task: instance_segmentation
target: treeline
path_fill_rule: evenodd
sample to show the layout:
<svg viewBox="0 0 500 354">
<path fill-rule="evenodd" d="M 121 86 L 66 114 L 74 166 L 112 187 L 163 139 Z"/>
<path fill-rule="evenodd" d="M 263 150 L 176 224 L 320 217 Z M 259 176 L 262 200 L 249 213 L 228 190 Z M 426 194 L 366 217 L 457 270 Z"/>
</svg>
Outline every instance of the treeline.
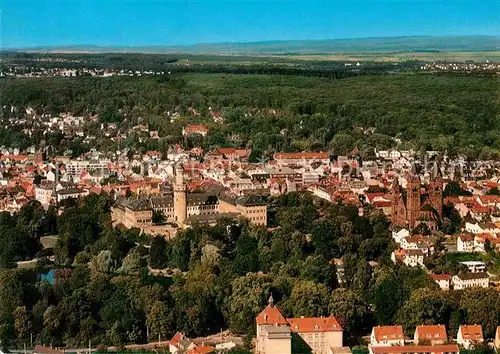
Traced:
<svg viewBox="0 0 500 354">
<path fill-rule="evenodd" d="M 200 145 L 206 149 L 227 145 L 252 147 L 258 155 L 275 151 L 327 150 L 334 155 L 347 154 L 357 145 L 365 157 L 373 153 L 373 148 L 382 149 L 393 147 L 447 151 L 449 155 L 464 154 L 471 158 L 500 159 L 500 123 L 499 104 L 497 99 L 498 83 L 494 78 L 470 76 L 430 75 L 399 75 L 361 76 L 336 80 L 325 78 L 275 75 L 176 74 L 157 77 L 5 79 L 0 86 L 5 118 L 24 115 L 23 107 L 30 106 L 41 112 L 55 114 L 66 111 L 79 115 L 100 114 L 101 121 L 118 123 L 120 131 L 129 133 L 124 145 L 137 151 L 152 149 L 166 149 L 173 144 L 181 144 L 188 148 Z M 35 132 L 32 138 L 22 136 L 21 128 L 14 131 L 16 138 L 5 132 L 0 135 L 0 143 L 8 146 L 33 143 L 39 144 L 45 137 Z M 212 130 L 206 138 L 197 137 L 183 138 L 181 132 L 183 126 L 190 123 L 204 123 Z M 116 146 L 104 137 L 99 122 L 86 127 L 88 134 L 97 136 L 96 146 L 105 150 L 115 150 Z M 158 130 L 162 139 L 156 140 L 138 136 L 129 130 L 137 123 L 148 124 L 151 130 Z M 88 148 L 76 139 L 68 141 L 52 136 L 61 144 L 52 147 L 71 148 L 77 151 Z M 213 123 L 208 107 L 221 112 L 225 124 Z M 181 118 L 171 123 L 167 113 L 180 112 Z M 195 108 L 201 115 L 196 117 L 189 113 L 189 107 Z M 399 146 L 395 138 L 403 141 Z"/>
<path fill-rule="evenodd" d="M 66 204 L 64 211 L 57 219 L 58 240 L 54 251 L 56 258 L 55 284 L 39 279 L 38 275 L 53 266 L 42 262 L 36 270 L 0 269 L 0 339 L 3 344 L 22 346 L 32 334 L 34 342 L 49 345 L 87 346 L 89 342 L 110 345 L 146 342 L 147 326 L 151 338 L 169 338 L 177 330 L 193 337 L 216 333 L 227 328 L 250 339 L 255 333 L 255 317 L 266 305 L 270 293 L 285 316 L 324 316 L 333 314 L 340 320 L 345 332 L 346 344 L 354 344 L 376 324 L 402 323 L 408 335 L 421 323 L 445 323 L 453 337 L 461 323 L 481 323 L 487 337 L 492 337 L 500 314 L 500 297 L 494 289 L 474 289 L 444 293 L 423 270 L 393 265 L 389 258 L 392 247 L 387 220 L 381 212 L 366 207 L 365 216 L 358 216 L 357 208 L 318 201 L 306 193 L 292 193 L 273 200 L 272 205 L 275 215 L 273 228 L 252 227 L 245 220 L 222 220 L 214 227 L 200 225 L 179 232 L 171 242 L 159 236 L 149 240 L 140 236 L 138 230 L 123 231 L 110 227 L 109 200 L 105 195 L 93 195 Z M 341 258 L 345 262 L 343 282 L 339 284 L 333 258 Z M 149 274 L 148 267 L 164 269 L 169 276 L 163 277 Z M 376 259 L 378 265 L 368 263 Z"/>
<path fill-rule="evenodd" d="M 362 65 L 352 62 L 345 65 L 346 61 L 316 60 L 297 60 L 292 57 L 275 57 L 214 55 L 166 54 L 120 53 L 77 54 L 0 52 L 0 59 L 2 59 L 2 67 L 32 70 L 36 71 L 57 68 L 82 70 L 83 68 L 101 70 L 153 71 L 158 72 L 166 71 L 177 72 L 200 72 L 250 74 L 297 75 L 311 76 L 344 77 L 350 74 L 352 75 L 393 72 L 412 70 L 419 67 L 420 63 L 411 61 L 400 63 L 374 62 L 364 61 Z"/>
</svg>

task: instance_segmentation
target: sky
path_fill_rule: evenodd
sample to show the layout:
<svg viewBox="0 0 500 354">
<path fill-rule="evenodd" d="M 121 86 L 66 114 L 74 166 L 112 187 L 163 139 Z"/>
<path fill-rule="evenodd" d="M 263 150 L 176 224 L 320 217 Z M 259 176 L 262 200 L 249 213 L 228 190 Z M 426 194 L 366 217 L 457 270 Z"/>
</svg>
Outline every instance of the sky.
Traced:
<svg viewBox="0 0 500 354">
<path fill-rule="evenodd" d="M 199 43 L 323 39 L 431 35 L 491 35 L 500 36 L 500 0 L 384 0 L 350 0 L 346 1 L 290 0 L 286 1 L 274 0 L 201 0 L 195 1 L 163 0 L 0 0 L 0 48 L 16 48 L 42 46 L 85 45 L 115 46 L 188 45 Z"/>
</svg>

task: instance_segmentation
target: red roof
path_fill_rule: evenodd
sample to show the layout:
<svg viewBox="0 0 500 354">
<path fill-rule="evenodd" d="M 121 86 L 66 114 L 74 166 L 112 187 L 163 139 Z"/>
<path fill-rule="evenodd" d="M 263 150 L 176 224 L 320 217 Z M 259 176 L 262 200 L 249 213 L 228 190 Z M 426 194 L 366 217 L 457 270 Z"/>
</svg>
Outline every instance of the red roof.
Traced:
<svg viewBox="0 0 500 354">
<path fill-rule="evenodd" d="M 294 153 L 280 152 L 274 154 L 274 159 L 325 159 L 329 159 L 329 154 L 325 152 L 302 152 Z"/>
<path fill-rule="evenodd" d="M 187 125 L 184 130 L 185 130 L 186 133 L 200 132 L 204 132 L 208 133 L 209 129 L 203 125 Z"/>
<path fill-rule="evenodd" d="M 375 346 L 371 347 L 372 352 L 375 354 L 386 354 L 417 353 L 458 353 L 459 349 L 457 345 L 453 344 L 448 345 L 444 345 L 424 346 L 413 345 L 407 346 L 383 346 L 379 347 Z"/>
<path fill-rule="evenodd" d="M 482 326 L 480 325 L 461 325 L 459 329 L 460 334 L 461 332 L 462 338 L 465 340 L 478 341 L 483 341 L 483 335 Z"/>
<path fill-rule="evenodd" d="M 46 347 L 40 345 L 36 345 L 33 352 L 35 354 L 56 354 L 63 353 L 63 352 L 52 348 Z"/>
<path fill-rule="evenodd" d="M 176 345 L 185 338 L 184 334 L 180 332 L 177 332 L 172 338 L 169 343 L 175 346 Z"/>
<path fill-rule="evenodd" d="M 270 306 L 268 305 L 256 318 L 257 325 L 287 325 L 288 323 L 279 310 L 276 306 Z"/>
<path fill-rule="evenodd" d="M 430 274 L 431 277 L 436 281 L 445 280 L 449 280 L 451 279 L 451 275 L 443 273 L 444 274 Z"/>
<path fill-rule="evenodd" d="M 394 325 L 396 326 L 378 326 L 373 328 L 375 338 L 377 342 L 391 340 L 403 340 L 404 338 L 402 326 L 398 325 Z"/>
<path fill-rule="evenodd" d="M 433 341 L 440 340 L 445 341 L 447 340 L 446 327 L 443 325 L 421 325 L 416 327 L 415 334 L 415 338 L 419 340 L 424 340 Z"/>
<path fill-rule="evenodd" d="M 215 351 L 215 349 L 214 347 L 201 345 L 202 346 L 198 346 L 187 351 L 186 354 L 204 354 L 211 353 Z"/>
<path fill-rule="evenodd" d="M 291 327 L 291 331 L 296 332 L 321 332 L 342 331 L 342 328 L 336 319 L 332 316 L 328 317 L 312 318 L 288 318 L 287 320 Z"/>
</svg>

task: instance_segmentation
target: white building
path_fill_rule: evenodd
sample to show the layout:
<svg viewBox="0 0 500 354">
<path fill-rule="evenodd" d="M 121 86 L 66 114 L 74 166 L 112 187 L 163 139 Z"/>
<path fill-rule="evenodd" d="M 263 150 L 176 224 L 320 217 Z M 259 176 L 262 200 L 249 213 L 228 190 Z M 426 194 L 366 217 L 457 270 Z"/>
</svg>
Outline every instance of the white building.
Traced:
<svg viewBox="0 0 500 354">
<path fill-rule="evenodd" d="M 461 290 L 472 287 L 482 287 L 487 288 L 489 285 L 489 276 L 485 273 L 467 273 L 463 274 L 460 274 L 453 276 L 452 281 L 454 290 Z"/>
</svg>

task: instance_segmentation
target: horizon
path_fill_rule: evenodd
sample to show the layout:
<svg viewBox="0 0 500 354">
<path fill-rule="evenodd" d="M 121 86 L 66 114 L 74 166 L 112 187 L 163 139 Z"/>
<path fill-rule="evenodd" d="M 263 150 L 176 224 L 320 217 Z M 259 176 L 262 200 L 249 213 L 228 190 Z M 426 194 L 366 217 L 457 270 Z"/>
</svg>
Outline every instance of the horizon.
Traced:
<svg viewBox="0 0 500 354">
<path fill-rule="evenodd" d="M 140 48 L 145 47 L 174 48 L 178 47 L 182 48 L 186 48 L 207 45 L 226 45 L 247 44 L 270 43 L 303 42 L 317 42 L 369 40 L 380 40 L 414 38 L 412 39 L 421 38 L 425 39 L 438 38 L 491 38 L 500 39 L 500 35 L 487 35 L 465 34 L 463 35 L 421 35 L 399 36 L 387 36 L 365 37 L 326 38 L 310 39 L 305 38 L 301 39 L 279 39 L 240 41 L 210 42 L 201 42 L 190 44 L 166 45 L 168 44 L 132 45 L 102 45 L 90 43 L 73 44 L 69 43 L 57 45 L 50 45 L 23 47 L 1 47 L 2 50 L 13 50 L 53 48 L 77 47 L 120 48 Z"/>
<path fill-rule="evenodd" d="M 65 0 L 56 2 L 47 0 L 4 0 L 1 6 L 1 25 L 0 48 L 20 48 L 74 46 L 123 47 L 171 47 L 210 44 L 298 41 L 321 41 L 376 38 L 472 36 L 483 36 L 500 37 L 500 3 L 493 0 L 486 0 L 478 4 L 469 0 L 455 1 L 426 2 L 415 0 L 397 0 L 375 1 L 364 0 L 346 1 L 306 1 L 302 0 L 278 1 L 246 0 L 228 1 L 202 0 L 195 2 L 175 0 L 163 0 L 140 2 L 133 0 L 124 1 L 110 0 L 103 1 Z"/>
</svg>

